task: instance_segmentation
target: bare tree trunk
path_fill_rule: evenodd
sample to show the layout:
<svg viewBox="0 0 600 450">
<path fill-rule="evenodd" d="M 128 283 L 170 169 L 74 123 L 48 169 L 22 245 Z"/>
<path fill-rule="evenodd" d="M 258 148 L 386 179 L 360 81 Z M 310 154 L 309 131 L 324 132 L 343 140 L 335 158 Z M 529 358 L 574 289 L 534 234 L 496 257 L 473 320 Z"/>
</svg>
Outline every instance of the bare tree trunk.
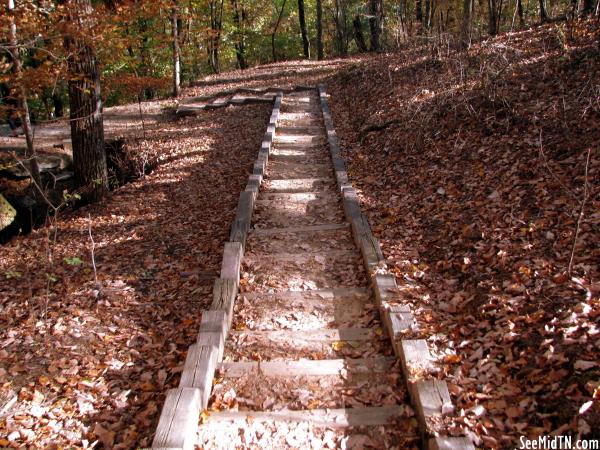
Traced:
<svg viewBox="0 0 600 450">
<path fill-rule="evenodd" d="M 547 22 L 549 19 L 549 17 L 546 10 L 546 5 L 545 0 L 539 0 L 540 17 L 540 21 L 543 23 Z"/>
<path fill-rule="evenodd" d="M 317 33 L 317 54 L 318 60 L 322 60 L 324 57 L 323 45 L 322 34 L 323 29 L 322 24 L 322 0 L 316 0 L 316 11 L 317 21 L 316 25 Z"/>
<path fill-rule="evenodd" d="M 243 70 L 247 68 L 247 63 L 245 59 L 245 43 L 243 26 L 244 14 L 244 9 L 242 4 L 241 8 L 242 10 L 240 14 L 238 3 L 238 0 L 231 0 L 231 3 L 233 11 L 233 21 L 236 28 L 236 37 L 234 45 L 235 47 L 237 64 L 240 69 Z"/>
<path fill-rule="evenodd" d="M 173 55 L 173 96 L 178 98 L 180 91 L 180 59 L 179 36 L 177 4 L 175 1 L 175 5 L 172 10 L 172 14 L 171 19 L 172 23 Z"/>
<path fill-rule="evenodd" d="M 348 34 L 346 26 L 346 6 L 343 0 L 335 0 L 335 15 L 334 19 L 336 26 L 336 44 L 339 55 L 346 55 L 348 51 Z"/>
<path fill-rule="evenodd" d="M 466 50 L 471 46 L 471 32 L 472 14 L 472 10 L 473 0 L 463 0 L 463 12 L 462 25 L 461 44 L 461 49 Z"/>
<path fill-rule="evenodd" d="M 210 0 L 209 4 L 211 21 L 211 26 L 208 49 L 209 53 L 209 62 L 214 73 L 220 73 L 219 55 L 220 39 L 222 28 L 222 23 L 224 0 L 221 0 L 220 5 L 217 4 L 219 0 Z"/>
<path fill-rule="evenodd" d="M 354 33 L 354 37 L 358 48 L 360 52 L 366 52 L 367 48 L 362 31 L 362 26 L 360 17 L 357 13 L 353 21 Z"/>
<path fill-rule="evenodd" d="M 298 13 L 303 45 L 303 52 L 305 58 L 310 58 L 310 48 L 307 31 L 305 16 L 304 0 L 298 0 Z"/>
<path fill-rule="evenodd" d="M 416 0 L 416 6 L 415 4 L 416 14 L 416 20 L 420 22 L 422 22 L 423 18 L 422 1 L 423 0 Z"/>
<path fill-rule="evenodd" d="M 76 184 L 81 190 L 82 198 L 87 201 L 96 201 L 102 198 L 108 190 L 108 181 L 104 140 L 102 106 L 99 68 L 97 64 L 95 52 L 90 42 L 85 42 L 90 33 L 88 27 L 89 16 L 92 12 L 91 0 L 73 0 L 71 8 L 68 9 L 70 22 L 78 24 L 78 32 L 77 36 L 69 35 L 65 37 L 65 46 L 70 55 L 68 59 L 69 78 L 68 85 L 69 89 L 71 133 L 73 152 L 73 160 Z"/>
<path fill-rule="evenodd" d="M 525 27 L 524 12 L 522 2 L 522 0 L 517 0 L 517 8 L 519 19 L 520 28 L 524 28 Z"/>
<path fill-rule="evenodd" d="M 285 7 L 286 1 L 288 0 L 283 0 L 283 3 L 281 9 L 278 13 L 278 18 L 272 33 L 271 36 L 272 52 L 273 62 L 277 62 L 277 56 L 276 52 L 275 39 L 278 27 L 279 27 Z"/>
<path fill-rule="evenodd" d="M 497 9 L 496 0 L 488 0 L 488 31 L 491 37 L 497 35 L 497 20 L 496 15 Z"/>
<path fill-rule="evenodd" d="M 381 5 L 381 0 L 369 0 L 369 23 L 371 39 L 370 42 L 370 51 L 380 51 L 380 38 Z"/>
<path fill-rule="evenodd" d="M 25 156 L 32 180 L 36 183 L 39 189 L 43 188 L 35 149 L 33 139 L 33 132 L 31 124 L 27 97 L 25 88 L 22 83 L 23 70 L 22 65 L 22 61 L 19 53 L 16 22 L 13 14 L 15 6 L 14 0 L 8 0 L 7 8 L 10 15 L 10 40 L 11 54 L 13 65 L 13 72 L 15 76 L 16 85 L 15 87 L 18 113 L 21 119 L 23 130 L 25 134 L 27 147 L 26 148 Z"/>
</svg>

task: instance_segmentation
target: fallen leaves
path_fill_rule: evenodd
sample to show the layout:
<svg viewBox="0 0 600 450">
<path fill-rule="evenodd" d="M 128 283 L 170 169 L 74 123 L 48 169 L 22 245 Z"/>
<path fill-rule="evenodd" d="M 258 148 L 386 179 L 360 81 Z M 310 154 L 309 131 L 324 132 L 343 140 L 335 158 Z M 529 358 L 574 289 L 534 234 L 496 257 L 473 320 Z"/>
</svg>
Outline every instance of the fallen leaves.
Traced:
<svg viewBox="0 0 600 450">
<path fill-rule="evenodd" d="M 233 218 L 239 192 L 245 184 L 261 142 L 269 110 L 265 105 L 207 113 L 197 118 L 146 124 L 146 139 L 132 139 L 130 145 L 162 161 L 152 173 L 113 192 L 107 201 L 62 215 L 58 223 L 57 242 L 52 246 L 54 266 L 46 264 L 49 228 L 16 239 L 2 248 L 0 263 L 0 303 L 3 313 L 0 319 L 0 395 L 13 392 L 16 399 L 1 403 L 0 436 L 8 447 L 48 448 L 53 445 L 68 447 L 140 448 L 150 445 L 166 389 L 177 384 L 186 348 L 195 341 L 201 311 L 211 303 L 212 277 L 202 275 L 218 273 L 224 241 L 228 239 L 228 225 Z M 99 285 L 94 285 L 89 257 L 88 212 L 92 217 Z"/>
<path fill-rule="evenodd" d="M 469 435 L 477 446 L 497 448 L 511 447 L 520 435 L 575 433 L 600 427 L 600 402 L 592 397 L 595 388 L 585 386 L 588 380 L 600 380 L 600 368 L 596 363 L 600 350 L 598 280 L 598 199 L 600 160 L 594 152 L 600 141 L 599 127 L 587 125 L 599 121 L 598 96 L 589 90 L 589 77 L 597 71 L 591 64 L 596 52 L 592 37 L 598 28 L 584 21 L 576 25 L 570 50 L 546 46 L 554 31 L 550 26 L 524 32 L 507 46 L 504 35 L 474 48 L 467 59 L 450 54 L 434 62 L 424 49 L 414 48 L 349 68 L 330 80 L 328 87 L 333 115 L 353 184 L 359 188 L 362 206 L 379 238 L 390 269 L 396 275 L 403 298 L 412 306 L 422 336 L 435 336 L 430 341 L 444 375 L 452 383 L 458 414 L 452 431 Z M 593 153 L 587 177 L 589 199 L 576 241 L 575 231 L 583 189 L 588 148 Z M 359 133 L 365 123 L 390 123 L 385 129 Z M 492 87 L 488 82 L 490 71 L 508 70 L 511 75 L 496 78 Z M 464 84 L 457 67 L 469 67 L 470 83 Z M 575 262 L 573 273 L 567 271 L 572 250 Z M 390 84 L 372 81 L 392 77 Z M 578 92 L 584 92 L 585 100 L 576 98 Z"/>
</svg>

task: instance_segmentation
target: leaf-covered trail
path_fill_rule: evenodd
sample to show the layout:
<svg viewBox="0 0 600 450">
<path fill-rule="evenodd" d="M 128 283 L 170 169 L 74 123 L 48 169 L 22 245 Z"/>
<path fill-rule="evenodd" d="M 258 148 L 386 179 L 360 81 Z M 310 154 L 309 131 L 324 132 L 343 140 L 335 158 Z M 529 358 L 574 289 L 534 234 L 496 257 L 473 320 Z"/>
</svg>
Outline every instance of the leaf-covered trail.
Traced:
<svg viewBox="0 0 600 450">
<path fill-rule="evenodd" d="M 202 313 L 210 304 L 212 283 L 217 272 L 239 193 L 252 167 L 268 117 L 268 106 L 246 106 L 148 126 L 145 139 L 128 142 L 133 152 L 144 152 L 161 162 L 154 172 L 113 192 L 106 202 L 61 215 L 54 244 L 52 227 L 15 239 L 0 250 L 0 399 L 6 399 L 11 407 L 0 409 L 0 446 L 49 448 L 53 445 L 68 447 L 98 447 L 122 449 L 149 446 L 166 390 L 178 381 L 188 345 L 194 341 Z M 88 228 L 90 219 L 100 288 L 94 285 Z M 47 251 L 52 250 L 52 263 L 47 261 Z"/>
<path fill-rule="evenodd" d="M 334 177 L 316 92 L 285 95 L 265 178 L 256 204 L 252 230 L 246 246 L 239 294 L 234 316 L 233 329 L 226 343 L 224 361 L 220 366 L 208 412 L 199 430 L 199 443 L 202 448 L 365 448 L 411 448 L 417 441 L 413 412 L 408 404 L 400 370 L 397 366 L 370 295 L 361 259 L 344 216 Z"/>
</svg>

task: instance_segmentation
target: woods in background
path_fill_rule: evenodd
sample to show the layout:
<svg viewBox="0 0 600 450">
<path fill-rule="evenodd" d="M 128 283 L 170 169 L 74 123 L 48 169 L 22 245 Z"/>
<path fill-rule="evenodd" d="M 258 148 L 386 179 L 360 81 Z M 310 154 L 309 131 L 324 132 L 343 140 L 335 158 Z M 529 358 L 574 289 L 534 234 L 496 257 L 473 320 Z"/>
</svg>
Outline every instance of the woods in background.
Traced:
<svg viewBox="0 0 600 450">
<path fill-rule="evenodd" d="M 76 174 L 79 186 L 88 188 L 91 199 L 99 198 L 107 189 L 105 161 L 103 163 L 102 106 L 179 94 L 181 85 L 207 74 L 288 59 L 337 57 L 359 52 L 376 52 L 393 50 L 413 41 L 439 44 L 465 50 L 476 40 L 499 33 L 553 20 L 569 20 L 598 13 L 598 0 L 397 0 L 193 0 L 117 1 L 66 0 L 58 1 L 6 0 L 0 19 L 0 82 L 3 92 L 10 92 L 0 101 L 1 117 L 19 116 L 27 138 L 30 169 L 34 180 L 37 176 L 34 145 L 29 123 L 62 117 L 65 104 L 69 104 Z"/>
</svg>

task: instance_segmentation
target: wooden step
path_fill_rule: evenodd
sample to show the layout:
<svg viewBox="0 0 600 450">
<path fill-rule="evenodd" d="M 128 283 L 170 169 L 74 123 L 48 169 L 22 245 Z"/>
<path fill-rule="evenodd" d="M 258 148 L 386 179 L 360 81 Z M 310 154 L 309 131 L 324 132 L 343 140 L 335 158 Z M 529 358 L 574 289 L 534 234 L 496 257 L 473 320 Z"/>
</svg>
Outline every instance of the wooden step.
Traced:
<svg viewBox="0 0 600 450">
<path fill-rule="evenodd" d="M 324 135 L 324 127 L 318 126 L 311 126 L 289 125 L 280 125 L 282 126 L 277 126 L 276 130 L 277 134 L 302 135 L 307 135 L 307 134 L 315 136 L 320 135 Z"/>
<path fill-rule="evenodd" d="M 314 427 L 325 428 L 344 428 L 358 426 L 372 426 L 383 425 L 395 418 L 410 417 L 413 413 L 409 405 L 392 405 L 390 406 L 333 409 L 319 409 L 295 411 L 285 410 L 264 412 L 260 411 L 228 411 L 210 412 L 206 422 L 200 428 L 201 434 L 204 430 L 224 428 L 234 425 L 244 425 L 249 422 L 262 421 L 289 422 L 310 422 Z"/>
<path fill-rule="evenodd" d="M 300 144 L 304 145 L 309 144 L 324 144 L 325 140 L 324 135 L 300 134 L 296 134 L 276 133 L 276 136 L 274 140 L 274 145 L 283 144 Z"/>
<path fill-rule="evenodd" d="M 307 226 L 295 227 L 271 228 L 254 228 L 250 230 L 250 233 L 257 234 L 275 234 L 298 233 L 309 233 L 325 231 L 332 231 L 344 229 L 348 229 L 350 225 L 347 223 L 335 223 L 331 224 L 320 224 Z"/>
<path fill-rule="evenodd" d="M 242 336 L 253 338 L 269 340 L 275 342 L 284 341 L 294 343 L 297 341 L 308 342 L 324 342 L 349 341 L 369 341 L 377 336 L 376 330 L 371 328 L 341 328 L 339 329 L 319 329 L 307 331 L 287 330 L 280 330 L 258 331 L 251 330 L 237 331 L 231 331 L 231 338 L 238 338 Z"/>
<path fill-rule="evenodd" d="M 261 358 L 270 362 L 296 360 L 311 355 L 310 359 L 321 360 L 351 357 L 360 357 L 365 354 L 390 354 L 392 350 L 383 336 L 383 329 L 378 326 L 366 328 L 330 328 L 294 329 L 298 322 L 296 319 L 305 319 L 301 313 L 287 320 L 283 317 L 279 329 L 262 331 L 248 330 L 233 332 L 228 341 L 225 352 L 227 360 L 240 362 L 245 361 L 251 361 Z M 371 317 L 371 323 L 375 317 Z"/>
<path fill-rule="evenodd" d="M 267 179 L 263 181 L 266 190 L 273 192 L 291 193 L 296 192 L 309 192 L 323 190 L 328 186 L 334 188 L 334 183 L 333 178 L 327 178 L 324 177 L 320 178 L 300 178 L 278 179 Z"/>
<path fill-rule="evenodd" d="M 367 289 L 359 288 L 341 288 L 331 290 L 287 291 L 276 293 L 240 293 L 236 302 L 236 312 L 243 312 L 243 322 L 235 322 L 236 326 L 240 324 L 250 324 L 253 330 L 269 330 L 280 329 L 284 325 L 286 329 L 304 331 L 335 327 L 341 327 L 370 326 L 377 317 L 377 310 L 370 293 Z"/>
<path fill-rule="evenodd" d="M 224 362 L 219 364 L 217 369 L 224 378 L 235 378 L 244 376 L 254 372 L 270 377 L 318 376 L 340 375 L 342 370 L 355 374 L 384 373 L 390 370 L 396 359 L 392 357 L 375 357 L 377 358 L 359 359 L 338 359 L 283 361 L 258 361 Z"/>
<path fill-rule="evenodd" d="M 333 259 L 337 260 L 342 259 L 354 259 L 358 257 L 359 253 L 357 249 L 353 251 L 343 250 L 333 250 L 326 252 L 313 252 L 291 253 L 248 253 L 244 255 L 243 261 L 247 264 L 259 263 L 268 260 L 275 260 L 283 262 L 289 261 L 306 262 L 313 260 L 320 261 L 325 261 L 329 259 Z"/>
<path fill-rule="evenodd" d="M 265 298 L 274 298 L 304 301 L 313 301 L 321 303 L 325 300 L 331 301 L 335 300 L 342 301 L 352 298 L 358 298 L 368 300 L 371 296 L 371 290 L 366 288 L 346 287 L 340 288 L 304 291 L 286 291 L 275 293 L 244 293 L 238 294 L 248 299 Z"/>
<path fill-rule="evenodd" d="M 315 191 L 313 192 L 291 193 L 261 193 L 259 198 L 256 200 L 255 204 L 268 204 L 272 202 L 294 202 L 301 203 L 319 200 L 331 200 L 332 202 L 336 202 L 340 199 L 339 195 L 326 192 Z"/>
</svg>

